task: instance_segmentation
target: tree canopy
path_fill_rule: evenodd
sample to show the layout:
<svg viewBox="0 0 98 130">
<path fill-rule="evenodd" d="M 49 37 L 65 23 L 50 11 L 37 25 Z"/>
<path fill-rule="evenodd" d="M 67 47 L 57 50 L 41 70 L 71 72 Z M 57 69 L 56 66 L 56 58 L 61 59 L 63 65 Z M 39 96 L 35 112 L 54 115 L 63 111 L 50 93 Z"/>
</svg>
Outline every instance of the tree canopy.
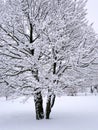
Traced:
<svg viewBox="0 0 98 130">
<path fill-rule="evenodd" d="M 66 94 L 72 92 L 78 92 L 84 90 L 91 85 L 90 81 L 92 80 L 97 82 L 96 72 L 95 68 L 97 68 L 98 60 L 98 53 L 97 36 L 94 31 L 91 25 L 88 25 L 88 22 L 86 18 L 86 10 L 85 6 L 86 2 L 85 0 L 54 0 L 56 1 L 50 0 L 5 0 L 5 2 L 2 0 L 0 7 L 0 92 L 1 96 L 16 96 L 27 95 L 31 96 L 34 95 L 35 91 L 41 91 L 44 95 L 50 92 L 57 94 L 55 95 L 61 94 L 59 95 Z"/>
</svg>

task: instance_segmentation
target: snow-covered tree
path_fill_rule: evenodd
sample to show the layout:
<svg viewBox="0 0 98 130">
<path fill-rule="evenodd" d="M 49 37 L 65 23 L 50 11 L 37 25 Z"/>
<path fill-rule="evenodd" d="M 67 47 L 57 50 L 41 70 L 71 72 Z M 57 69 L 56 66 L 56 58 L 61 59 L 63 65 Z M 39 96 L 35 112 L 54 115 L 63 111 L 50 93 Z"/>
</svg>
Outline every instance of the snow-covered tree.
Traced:
<svg viewBox="0 0 98 130">
<path fill-rule="evenodd" d="M 96 39 L 96 35 L 91 26 L 92 25 L 88 25 L 86 18 L 86 11 L 85 6 L 86 2 L 82 0 L 47 0 L 7 0 L 1 2 L 0 15 L 0 77 L 0 95 L 3 96 L 9 97 L 29 96 L 34 96 L 35 105 L 36 111 L 36 119 L 41 119 L 44 117 L 43 106 L 43 102 L 42 95 L 47 95 L 46 114 L 46 119 L 48 119 L 55 100 L 56 95 L 59 95 L 72 93 L 76 93 L 86 88 L 87 83 L 89 87 L 88 81 L 91 80 L 91 75 L 89 75 L 93 69 L 96 65 L 97 50 Z M 94 81 L 98 79 L 93 78 Z"/>
<path fill-rule="evenodd" d="M 51 103 L 50 103 L 52 96 L 53 93 L 57 94 L 61 93 L 63 94 L 72 92 L 72 93 L 80 91 L 82 88 L 87 87 L 82 85 L 85 82 L 85 79 L 87 75 L 88 68 L 93 62 L 96 58 L 97 51 L 96 48 L 96 35 L 91 26 L 87 25 L 87 21 L 85 17 L 86 15 L 85 5 L 85 1 L 82 1 L 63 0 L 59 1 L 54 1 L 51 6 L 52 8 L 50 14 L 49 13 L 50 16 L 48 21 L 50 21 L 47 27 L 45 28 L 44 33 L 46 36 L 50 48 L 48 49 L 49 51 L 48 55 L 51 57 L 50 63 L 47 63 L 50 65 L 50 69 L 48 66 L 48 82 L 49 80 L 48 87 L 49 87 L 48 92 L 49 90 L 46 112 L 49 107 L 49 111 L 51 111 Z M 46 116 L 48 119 L 49 115 L 49 112 Z M 86 69 L 83 73 L 84 68 L 87 68 L 87 72 Z M 50 107 L 47 106 L 50 104 Z M 78 86 L 81 84 L 82 86 Z"/>
<path fill-rule="evenodd" d="M 44 21 L 49 9 L 49 2 L 46 0 L 37 0 L 39 1 L 33 0 L 16 0 L 18 1 L 11 0 L 7 0 L 3 3 L 2 1 L 1 11 L 0 22 L 0 28 L 1 38 L 0 36 L 1 45 L 0 54 L 2 59 L 3 57 L 3 63 L 1 59 L 0 69 L 2 70 L 1 75 L 1 79 L 3 83 L 6 82 L 8 91 L 7 92 L 7 96 L 11 96 L 13 95 L 17 96 L 22 95 L 34 95 L 35 104 L 36 110 L 36 118 L 38 119 L 43 118 L 43 114 L 42 99 L 38 74 L 41 68 L 40 61 L 41 52 L 40 47 L 41 35 L 40 31 L 43 27 L 43 21 Z M 2 92 L 6 93 L 5 92 L 6 87 L 3 86 L 3 88 Z M 39 41 L 39 43 L 37 42 L 35 41 Z M 6 51 L 2 50 L 5 49 Z"/>
</svg>

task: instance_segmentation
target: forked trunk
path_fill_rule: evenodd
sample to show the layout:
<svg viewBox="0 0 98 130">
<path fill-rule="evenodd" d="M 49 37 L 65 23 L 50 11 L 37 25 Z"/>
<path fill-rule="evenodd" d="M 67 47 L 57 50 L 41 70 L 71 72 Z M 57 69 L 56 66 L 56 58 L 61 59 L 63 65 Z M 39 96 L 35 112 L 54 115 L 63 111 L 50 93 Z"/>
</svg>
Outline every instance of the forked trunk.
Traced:
<svg viewBox="0 0 98 130">
<path fill-rule="evenodd" d="M 35 107 L 36 113 L 36 119 L 39 120 L 44 118 L 43 104 L 43 101 L 41 91 L 37 92 L 36 92 L 34 96 Z"/>
</svg>

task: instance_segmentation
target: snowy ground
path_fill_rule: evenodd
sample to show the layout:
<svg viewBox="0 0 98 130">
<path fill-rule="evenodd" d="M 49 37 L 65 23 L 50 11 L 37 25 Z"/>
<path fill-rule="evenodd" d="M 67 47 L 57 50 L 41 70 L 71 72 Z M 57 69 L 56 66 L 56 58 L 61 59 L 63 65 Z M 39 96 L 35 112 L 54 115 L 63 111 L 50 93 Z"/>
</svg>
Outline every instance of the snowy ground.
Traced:
<svg viewBox="0 0 98 130">
<path fill-rule="evenodd" d="M 88 96 L 84 97 L 80 96 L 81 97 L 64 97 L 58 98 L 57 97 L 56 102 L 51 114 L 51 119 L 49 120 L 43 120 L 37 121 L 35 120 L 34 105 L 32 99 L 28 100 L 24 105 L 22 102 L 23 101 L 19 99 L 15 101 L 5 101 L 5 99 L 0 99 L 0 130 L 98 130 L 98 96 Z"/>
</svg>

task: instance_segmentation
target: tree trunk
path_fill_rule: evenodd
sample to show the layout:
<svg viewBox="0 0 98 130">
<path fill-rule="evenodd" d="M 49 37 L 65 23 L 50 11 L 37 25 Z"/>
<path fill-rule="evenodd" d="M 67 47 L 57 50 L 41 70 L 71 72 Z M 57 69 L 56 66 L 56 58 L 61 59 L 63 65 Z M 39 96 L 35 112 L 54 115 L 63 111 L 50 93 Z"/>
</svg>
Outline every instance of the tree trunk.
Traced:
<svg viewBox="0 0 98 130">
<path fill-rule="evenodd" d="M 41 91 L 37 92 L 39 91 L 35 92 L 34 99 L 35 105 L 36 115 L 36 119 L 39 120 L 44 118 L 43 104 L 43 101 Z"/>
<path fill-rule="evenodd" d="M 54 105 L 56 96 L 54 95 L 56 94 L 50 94 L 52 95 L 48 95 L 47 99 L 46 108 L 46 119 L 49 119 L 50 117 L 51 110 Z"/>
</svg>

